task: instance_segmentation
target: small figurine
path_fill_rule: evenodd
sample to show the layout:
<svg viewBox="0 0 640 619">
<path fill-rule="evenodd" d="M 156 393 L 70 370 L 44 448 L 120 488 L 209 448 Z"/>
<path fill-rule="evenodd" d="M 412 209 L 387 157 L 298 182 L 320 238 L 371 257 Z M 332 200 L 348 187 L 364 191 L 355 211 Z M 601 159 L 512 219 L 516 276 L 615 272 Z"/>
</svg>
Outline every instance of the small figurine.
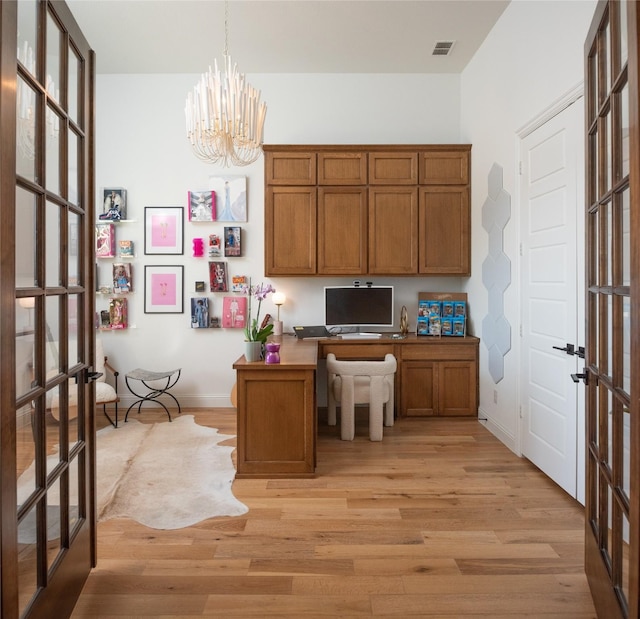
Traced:
<svg viewBox="0 0 640 619">
<path fill-rule="evenodd" d="M 409 331 L 408 319 L 407 308 L 403 305 L 401 309 L 400 320 L 400 331 L 402 335 L 407 335 Z"/>
<path fill-rule="evenodd" d="M 204 253 L 204 242 L 203 238 L 193 238 L 193 257 L 203 257 Z"/>
</svg>

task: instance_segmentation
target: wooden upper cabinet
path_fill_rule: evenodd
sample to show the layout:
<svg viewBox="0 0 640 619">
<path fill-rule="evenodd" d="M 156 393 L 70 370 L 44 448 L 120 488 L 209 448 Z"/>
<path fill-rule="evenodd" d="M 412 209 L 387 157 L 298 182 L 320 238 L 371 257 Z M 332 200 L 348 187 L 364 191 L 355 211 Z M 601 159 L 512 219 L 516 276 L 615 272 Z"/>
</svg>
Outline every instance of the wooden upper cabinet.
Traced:
<svg viewBox="0 0 640 619">
<path fill-rule="evenodd" d="M 395 274 L 416 274 L 418 270 L 418 236 L 416 232 L 418 228 L 418 189 L 414 187 L 370 187 L 369 192 L 369 241 L 368 246 L 370 274 L 390 275 Z"/>
<path fill-rule="evenodd" d="M 321 152 L 317 154 L 318 178 L 318 185 L 325 185 L 339 186 L 343 185 L 367 185 L 367 154 L 363 152 L 349 152 L 327 153 Z"/>
<path fill-rule="evenodd" d="M 384 185 L 414 185 L 418 184 L 418 152 L 369 152 L 369 183 L 373 185 L 383 184 Z"/>
<path fill-rule="evenodd" d="M 265 276 L 285 275 L 314 275 L 316 271 L 317 204 L 316 187 L 271 187 L 267 189 L 265 200 Z"/>
<path fill-rule="evenodd" d="M 420 153 L 419 183 L 431 185 L 465 185 L 469 184 L 470 163 L 469 156 L 469 147 L 461 147 L 461 150 L 447 151 L 428 151 Z"/>
<path fill-rule="evenodd" d="M 361 275 L 367 273 L 367 187 L 318 187 L 318 225 L 317 246 L 318 274 L 335 275 Z"/>
<path fill-rule="evenodd" d="M 435 275 L 470 275 L 470 216 L 469 187 L 444 186 L 436 187 L 420 187 L 419 233 L 420 241 L 419 273 Z"/>
<path fill-rule="evenodd" d="M 268 185 L 315 185 L 317 176 L 316 172 L 317 160 L 316 153 L 312 152 L 269 152 L 265 154 L 265 180 Z"/>
<path fill-rule="evenodd" d="M 367 275 L 418 275 L 467 276 L 471 275 L 470 180 L 470 144 L 391 145 L 265 145 L 265 275 L 317 275 L 356 276 Z"/>
</svg>

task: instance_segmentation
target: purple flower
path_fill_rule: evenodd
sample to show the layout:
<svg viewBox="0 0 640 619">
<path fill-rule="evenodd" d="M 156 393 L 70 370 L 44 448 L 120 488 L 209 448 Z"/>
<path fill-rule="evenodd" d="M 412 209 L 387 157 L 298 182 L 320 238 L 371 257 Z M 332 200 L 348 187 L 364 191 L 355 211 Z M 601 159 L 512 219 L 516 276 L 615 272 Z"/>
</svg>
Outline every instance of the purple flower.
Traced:
<svg viewBox="0 0 640 619">
<path fill-rule="evenodd" d="M 270 284 L 264 284 L 262 283 L 254 288 L 254 295 L 259 302 L 265 299 L 270 292 L 275 292 L 275 288 Z"/>
</svg>

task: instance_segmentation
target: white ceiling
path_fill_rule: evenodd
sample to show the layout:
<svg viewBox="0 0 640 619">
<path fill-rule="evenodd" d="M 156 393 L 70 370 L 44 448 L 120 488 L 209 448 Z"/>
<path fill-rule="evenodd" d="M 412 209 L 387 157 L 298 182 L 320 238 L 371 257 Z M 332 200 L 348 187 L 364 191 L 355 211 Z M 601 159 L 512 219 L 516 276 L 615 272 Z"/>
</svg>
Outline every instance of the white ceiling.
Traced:
<svg viewBox="0 0 640 619">
<path fill-rule="evenodd" d="M 463 70 L 511 0 L 230 0 L 228 7 L 229 53 L 243 73 L 458 73 Z M 97 73 L 203 73 L 216 57 L 220 65 L 223 57 L 225 25 L 225 4 L 220 0 L 66 0 L 80 27 L 97 56 Z M 445 57 L 431 56 L 435 42 L 456 41 L 451 54 Z"/>
</svg>

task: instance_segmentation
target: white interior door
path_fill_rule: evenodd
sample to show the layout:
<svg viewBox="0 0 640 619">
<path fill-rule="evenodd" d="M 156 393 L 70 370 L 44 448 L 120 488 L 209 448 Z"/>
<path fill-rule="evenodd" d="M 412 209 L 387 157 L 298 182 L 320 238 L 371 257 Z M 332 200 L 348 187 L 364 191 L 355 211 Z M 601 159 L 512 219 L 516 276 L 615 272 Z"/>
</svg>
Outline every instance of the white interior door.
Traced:
<svg viewBox="0 0 640 619">
<path fill-rule="evenodd" d="M 571 375 L 583 372 L 584 359 L 561 350 L 569 344 L 575 347 L 584 346 L 584 226 L 582 206 L 584 191 L 583 101 L 581 97 L 521 140 L 521 271 L 522 309 L 521 383 L 520 388 L 522 453 L 573 497 L 584 503 L 584 387 L 573 382 Z"/>
</svg>

